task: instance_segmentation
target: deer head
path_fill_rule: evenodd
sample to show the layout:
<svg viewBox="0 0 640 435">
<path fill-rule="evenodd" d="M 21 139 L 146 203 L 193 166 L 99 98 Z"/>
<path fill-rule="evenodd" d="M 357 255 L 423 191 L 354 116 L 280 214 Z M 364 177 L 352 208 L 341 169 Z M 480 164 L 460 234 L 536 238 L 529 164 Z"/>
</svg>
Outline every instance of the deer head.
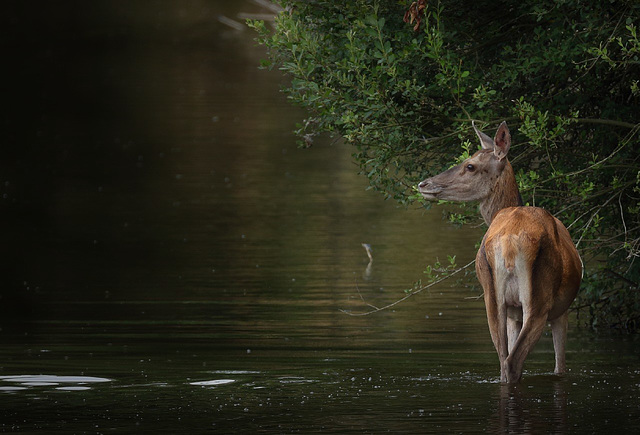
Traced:
<svg viewBox="0 0 640 435">
<path fill-rule="evenodd" d="M 494 139 L 479 131 L 473 123 L 473 127 L 481 143 L 482 149 L 460 164 L 440 174 L 422 181 L 418 186 L 419 191 L 426 200 L 480 201 L 489 197 L 495 191 L 495 187 L 508 164 L 506 157 L 511 143 L 511 136 L 506 122 L 502 122 L 497 131 Z"/>
</svg>

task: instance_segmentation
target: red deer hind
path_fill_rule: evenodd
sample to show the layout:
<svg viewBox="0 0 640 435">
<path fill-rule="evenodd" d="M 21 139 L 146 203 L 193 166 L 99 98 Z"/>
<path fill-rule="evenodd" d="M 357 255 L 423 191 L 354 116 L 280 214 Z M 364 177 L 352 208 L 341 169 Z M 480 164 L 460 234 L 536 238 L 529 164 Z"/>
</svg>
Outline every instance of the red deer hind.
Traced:
<svg viewBox="0 0 640 435">
<path fill-rule="evenodd" d="M 565 349 L 568 321 L 568 310 L 579 289 L 582 272 L 582 262 L 565 226 L 543 208 L 523 206 L 512 167 L 507 158 L 511 142 L 511 136 L 505 121 L 499 127 L 493 140 L 473 126 L 483 148 L 459 165 L 420 183 L 418 189 L 426 200 L 479 201 L 480 212 L 489 227 L 476 257 L 476 273 L 483 288 L 490 334 L 500 360 L 501 382 L 517 382 L 521 378 L 525 359 L 539 339 L 547 321 L 551 324 L 555 354 L 555 373 L 565 373 Z"/>
</svg>

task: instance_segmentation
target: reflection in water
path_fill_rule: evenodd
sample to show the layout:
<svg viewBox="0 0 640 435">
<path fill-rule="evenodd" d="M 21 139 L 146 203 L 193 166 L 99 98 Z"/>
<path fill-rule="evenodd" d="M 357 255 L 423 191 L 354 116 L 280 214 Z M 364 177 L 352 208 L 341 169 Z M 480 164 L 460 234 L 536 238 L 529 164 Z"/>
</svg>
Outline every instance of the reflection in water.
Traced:
<svg viewBox="0 0 640 435">
<path fill-rule="evenodd" d="M 369 259 L 369 262 L 363 274 L 363 278 L 366 280 L 370 280 L 372 276 L 372 269 L 373 263 L 372 250 L 371 245 L 366 243 L 362 243 L 362 245 L 365 249 L 366 252 Z"/>
<path fill-rule="evenodd" d="M 535 392 L 525 385 L 501 384 L 498 390 L 498 410 L 490 427 L 491 432 L 528 434 L 532 433 L 564 433 L 569 430 L 567 413 L 568 409 L 568 398 L 567 383 L 565 379 L 553 376 L 555 379 L 547 380 L 535 386 Z"/>
</svg>

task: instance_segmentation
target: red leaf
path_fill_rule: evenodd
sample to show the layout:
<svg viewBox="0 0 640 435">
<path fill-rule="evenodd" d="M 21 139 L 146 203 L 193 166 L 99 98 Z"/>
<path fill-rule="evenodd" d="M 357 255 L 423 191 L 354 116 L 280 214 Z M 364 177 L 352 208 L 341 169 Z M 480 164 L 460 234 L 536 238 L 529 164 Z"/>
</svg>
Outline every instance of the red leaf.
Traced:
<svg viewBox="0 0 640 435">
<path fill-rule="evenodd" d="M 416 32 L 418 32 L 422 22 L 422 19 L 424 15 L 426 7 L 426 0 L 418 0 L 417 2 L 413 2 L 408 9 L 404 15 L 403 20 L 406 23 L 413 24 L 415 20 L 415 23 L 413 30 Z"/>
</svg>

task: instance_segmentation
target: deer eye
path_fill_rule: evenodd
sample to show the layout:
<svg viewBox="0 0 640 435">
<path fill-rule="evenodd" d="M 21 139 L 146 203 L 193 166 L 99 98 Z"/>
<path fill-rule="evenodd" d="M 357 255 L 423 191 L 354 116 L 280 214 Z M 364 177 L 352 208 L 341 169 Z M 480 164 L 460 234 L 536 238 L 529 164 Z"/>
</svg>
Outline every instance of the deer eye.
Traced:
<svg viewBox="0 0 640 435">
<path fill-rule="evenodd" d="M 466 168 L 469 172 L 473 172 L 475 170 L 475 166 L 471 164 L 468 164 L 466 167 Z"/>
</svg>

